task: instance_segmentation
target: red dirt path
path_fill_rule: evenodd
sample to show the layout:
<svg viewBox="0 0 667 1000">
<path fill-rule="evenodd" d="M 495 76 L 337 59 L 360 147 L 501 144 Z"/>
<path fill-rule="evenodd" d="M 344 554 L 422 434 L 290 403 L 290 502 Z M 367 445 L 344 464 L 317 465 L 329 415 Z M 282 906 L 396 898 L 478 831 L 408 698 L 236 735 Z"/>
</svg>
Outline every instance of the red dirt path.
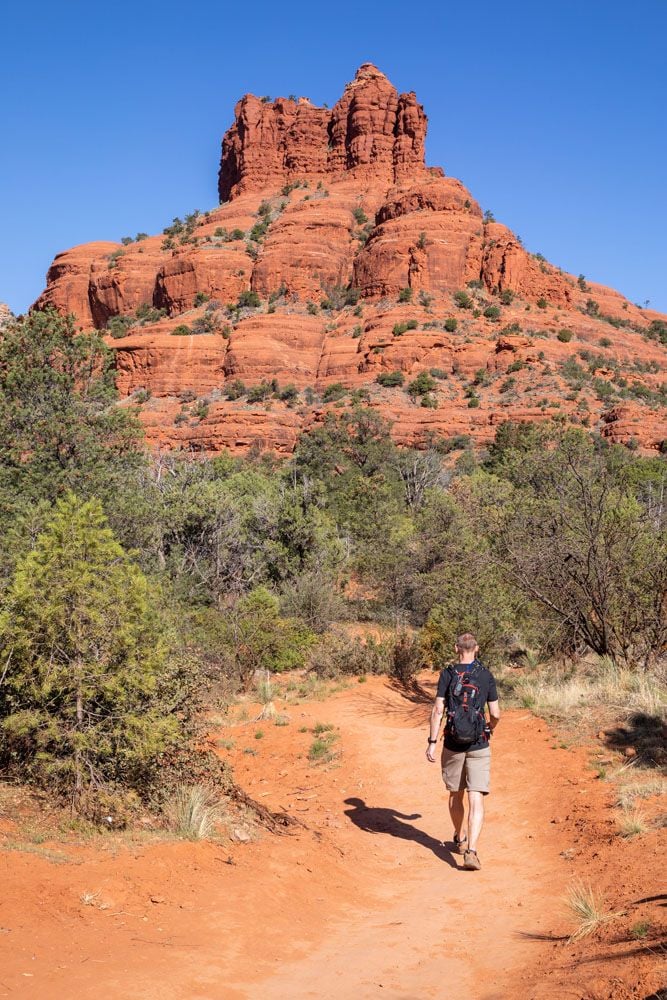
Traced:
<svg viewBox="0 0 667 1000">
<path fill-rule="evenodd" d="M 424 762 L 426 704 L 410 701 L 376 678 L 326 700 L 289 707 L 290 726 L 276 727 L 271 722 L 235 727 L 234 767 L 242 786 L 263 803 L 288 809 L 308 826 L 293 836 L 263 835 L 250 844 L 169 843 L 129 848 L 43 844 L 33 850 L 58 852 L 68 860 L 52 861 L 38 853 L 0 851 L 3 885 L 0 903 L 0 997 L 160 1000 L 264 1000 L 356 998 L 503 1000 L 520 996 L 530 1000 L 622 1000 L 647 997 L 659 986 L 654 929 L 660 912 L 656 902 L 636 903 L 660 891 L 643 861 L 657 850 L 657 831 L 625 846 L 614 833 L 607 786 L 596 780 L 584 751 L 558 749 L 546 725 L 525 712 L 507 712 L 494 739 L 493 784 L 480 851 L 482 872 L 467 873 L 438 841 L 451 835 L 438 767 Z M 627 911 L 598 936 L 575 945 L 553 940 L 572 930 L 561 900 L 575 875 L 599 886 L 613 907 Z M 306 760 L 313 733 L 298 731 L 319 721 L 339 726 L 336 764 L 315 767 Z M 650 941 L 632 942 L 627 928 L 641 918 L 653 922 Z"/>
</svg>

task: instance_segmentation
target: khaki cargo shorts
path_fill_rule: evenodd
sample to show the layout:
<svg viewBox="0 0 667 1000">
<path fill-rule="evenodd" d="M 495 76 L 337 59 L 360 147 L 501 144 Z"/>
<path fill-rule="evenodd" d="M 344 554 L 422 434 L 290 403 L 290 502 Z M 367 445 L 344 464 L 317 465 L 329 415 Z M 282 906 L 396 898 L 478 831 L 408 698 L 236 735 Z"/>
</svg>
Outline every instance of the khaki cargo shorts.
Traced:
<svg viewBox="0 0 667 1000">
<path fill-rule="evenodd" d="M 490 746 L 481 749 L 472 751 L 453 751 L 443 746 L 442 759 L 442 774 L 444 782 L 448 791 L 453 792 L 466 790 L 488 794 L 490 787 L 490 773 L 491 755 Z"/>
</svg>

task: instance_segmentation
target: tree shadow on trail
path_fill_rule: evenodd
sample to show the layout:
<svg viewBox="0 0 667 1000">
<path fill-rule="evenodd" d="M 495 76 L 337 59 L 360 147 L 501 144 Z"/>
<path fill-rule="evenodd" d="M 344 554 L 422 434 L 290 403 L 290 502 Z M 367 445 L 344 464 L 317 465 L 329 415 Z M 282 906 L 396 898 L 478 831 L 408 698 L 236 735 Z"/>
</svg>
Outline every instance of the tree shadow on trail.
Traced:
<svg viewBox="0 0 667 1000">
<path fill-rule="evenodd" d="M 352 808 L 344 810 L 346 815 L 362 831 L 373 834 L 383 833 L 396 838 L 414 842 L 431 851 L 440 860 L 454 868 L 459 868 L 450 850 L 441 842 L 406 821 L 421 818 L 421 814 L 403 814 L 391 808 L 373 807 L 367 806 L 363 800 L 358 798 L 347 798 L 344 803 Z"/>
</svg>

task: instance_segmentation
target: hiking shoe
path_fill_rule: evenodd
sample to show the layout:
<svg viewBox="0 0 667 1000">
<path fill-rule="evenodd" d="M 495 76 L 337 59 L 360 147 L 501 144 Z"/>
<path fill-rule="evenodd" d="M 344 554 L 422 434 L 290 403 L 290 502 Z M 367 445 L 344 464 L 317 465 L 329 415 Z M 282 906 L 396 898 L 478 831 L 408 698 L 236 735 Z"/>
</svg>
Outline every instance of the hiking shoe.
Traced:
<svg viewBox="0 0 667 1000">
<path fill-rule="evenodd" d="M 463 852 L 464 856 L 464 863 L 463 867 L 468 870 L 481 870 L 481 865 L 476 850 L 467 849 Z"/>
<path fill-rule="evenodd" d="M 455 832 L 453 838 L 454 848 L 457 854 L 464 854 L 464 844 L 468 841 L 466 836 L 459 838 Z"/>
</svg>

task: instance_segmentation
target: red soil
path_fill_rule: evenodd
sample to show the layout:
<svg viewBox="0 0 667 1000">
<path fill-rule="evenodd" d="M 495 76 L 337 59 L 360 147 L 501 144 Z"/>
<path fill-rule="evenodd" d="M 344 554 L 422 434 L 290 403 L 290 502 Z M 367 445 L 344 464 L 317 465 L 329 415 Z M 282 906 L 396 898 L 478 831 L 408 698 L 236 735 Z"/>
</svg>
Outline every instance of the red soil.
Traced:
<svg viewBox="0 0 667 1000">
<path fill-rule="evenodd" d="M 250 843 L 163 843 L 146 846 L 43 844 L 29 852 L 2 851 L 3 891 L 0 903 L 0 996 L 64 1000 L 103 997 L 107 1000 L 245 1000 L 249 998 L 400 998 L 465 996 L 477 1000 L 524 997 L 528 1000 L 621 1000 L 646 997 L 659 986 L 655 944 L 660 915 L 659 902 L 638 902 L 657 893 L 654 875 L 658 831 L 624 843 L 614 833 L 609 786 L 595 779 L 586 751 L 559 749 L 546 725 L 525 712 L 507 712 L 494 739 L 493 784 L 480 851 L 482 872 L 468 874 L 438 841 L 451 835 L 439 770 L 424 760 L 427 703 L 407 700 L 378 678 L 325 700 L 286 707 L 291 724 L 244 723 L 224 732 L 236 741 L 231 755 L 238 779 L 251 795 L 274 808 L 284 807 L 307 825 L 294 836 L 261 835 Z M 563 908 L 563 896 L 576 875 L 599 887 L 612 909 L 626 911 L 597 935 L 573 945 L 561 938 L 574 928 Z M 336 763 L 314 766 L 306 759 L 313 733 L 300 730 L 319 721 L 339 726 Z M 641 919 L 653 925 L 646 941 L 632 941 L 628 928 Z M 58 862 L 43 855 L 50 850 L 67 856 Z"/>
</svg>

